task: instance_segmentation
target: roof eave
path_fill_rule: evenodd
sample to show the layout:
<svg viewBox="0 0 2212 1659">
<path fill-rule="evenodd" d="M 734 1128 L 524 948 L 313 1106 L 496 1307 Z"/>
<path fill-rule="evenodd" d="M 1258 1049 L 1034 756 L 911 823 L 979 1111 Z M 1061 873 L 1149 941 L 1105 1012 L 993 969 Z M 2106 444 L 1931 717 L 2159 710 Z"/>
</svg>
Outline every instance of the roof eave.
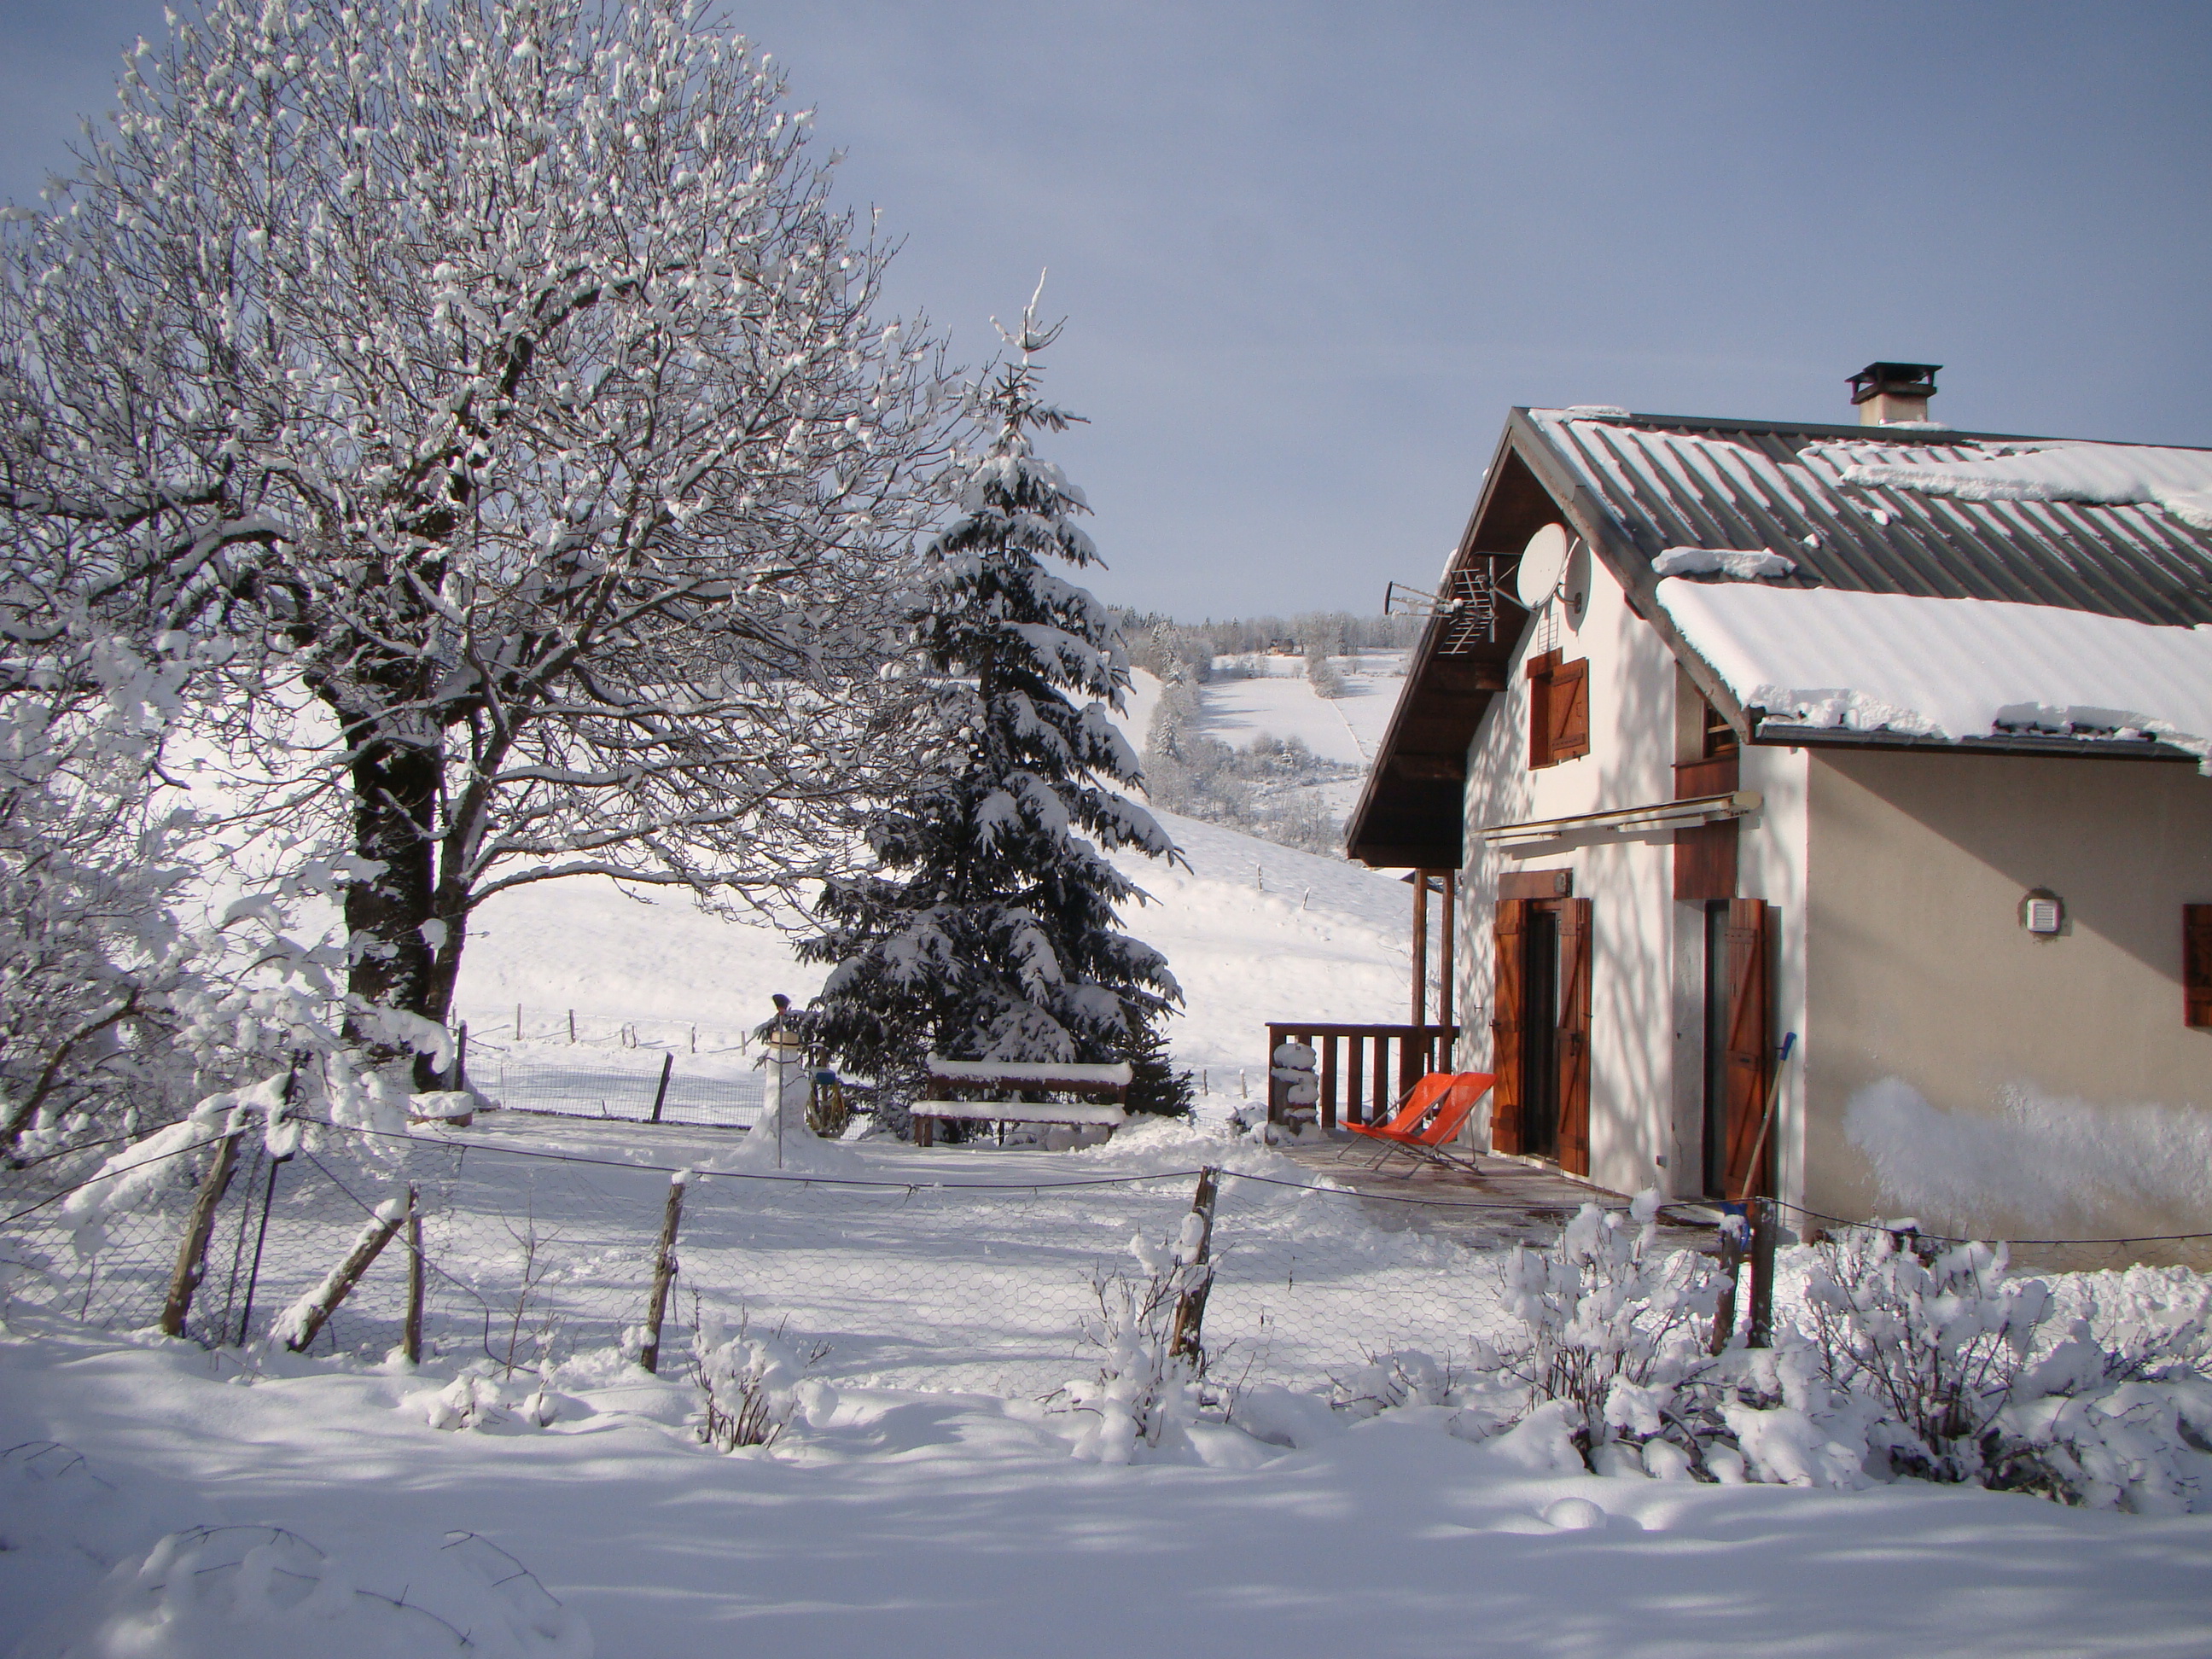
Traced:
<svg viewBox="0 0 2212 1659">
<path fill-rule="evenodd" d="M 2160 740 L 2123 740 L 2017 732 L 1957 739 L 1881 730 L 1860 731 L 1844 727 L 1808 726 L 1761 719 L 1750 741 L 1760 746 L 1884 750 L 2106 760 L 2202 763 L 2194 752 Z"/>
<path fill-rule="evenodd" d="M 1457 868 L 1464 862 L 1464 805 L 1449 814 L 1449 834 L 1411 840 L 1376 821 L 1392 784 L 1389 780 L 1428 678 L 1435 672 L 1436 651 L 1445 620 L 1441 614 L 1431 614 L 1410 661 L 1407 679 L 1346 826 L 1346 856 L 1376 868 Z M 1504 475 L 1504 464 L 1512 451 L 1515 435 L 1510 422 L 1498 440 L 1478 496 L 1444 574 L 1457 570 L 1468 556 Z M 1455 787 L 1463 793 L 1463 781 Z"/>
</svg>

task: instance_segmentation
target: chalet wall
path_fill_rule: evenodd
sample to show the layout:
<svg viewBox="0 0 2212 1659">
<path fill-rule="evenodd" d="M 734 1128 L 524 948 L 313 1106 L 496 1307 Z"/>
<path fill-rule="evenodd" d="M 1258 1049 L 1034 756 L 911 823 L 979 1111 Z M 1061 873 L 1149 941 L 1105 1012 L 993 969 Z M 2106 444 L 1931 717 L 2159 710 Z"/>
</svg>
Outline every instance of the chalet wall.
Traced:
<svg viewBox="0 0 2212 1659">
<path fill-rule="evenodd" d="M 2112 760 L 1824 751 L 1810 758 L 1809 1104 L 1803 1136 L 1812 1206 L 1849 1218 L 1892 1210 L 1843 1124 L 1852 1096 L 1885 1078 L 1902 1078 L 1941 1111 L 2000 1116 L 2008 1085 L 2112 1109 L 2117 1133 L 2129 1105 L 2158 1102 L 2183 1114 L 2170 1157 L 2185 1160 L 2197 1137 L 2212 1132 L 2212 1032 L 2182 1024 L 2180 906 L 2212 901 L 2212 782 L 2185 765 Z M 2094 1219 L 2101 1233 L 2171 1234 L 2212 1226 L 2203 1210 L 2108 1195 Z M 2039 940 L 2020 926 L 2018 904 L 2036 886 L 2055 890 L 2068 907 L 2066 932 Z"/>
<path fill-rule="evenodd" d="M 1468 862 L 1462 871 L 1455 1003 L 1462 1012 L 1462 1066 L 1486 1070 L 1491 1061 L 1492 936 L 1498 878 L 1504 871 L 1571 868 L 1576 896 L 1594 899 L 1590 1178 L 1608 1188 L 1630 1192 L 1655 1183 L 1668 1190 L 1674 1141 L 1668 964 L 1674 917 L 1671 838 L 1667 835 L 1579 836 L 1536 853 L 1503 856 L 1480 838 L 1484 827 L 1643 805 L 1671 798 L 1674 659 L 1601 564 L 1588 562 L 1589 602 L 1577 622 L 1558 603 L 1529 623 L 1511 660 L 1506 691 L 1493 699 L 1470 747 L 1466 799 Z M 1528 768 L 1528 657 L 1553 648 L 1589 660 L 1590 753 L 1533 773 Z"/>
</svg>

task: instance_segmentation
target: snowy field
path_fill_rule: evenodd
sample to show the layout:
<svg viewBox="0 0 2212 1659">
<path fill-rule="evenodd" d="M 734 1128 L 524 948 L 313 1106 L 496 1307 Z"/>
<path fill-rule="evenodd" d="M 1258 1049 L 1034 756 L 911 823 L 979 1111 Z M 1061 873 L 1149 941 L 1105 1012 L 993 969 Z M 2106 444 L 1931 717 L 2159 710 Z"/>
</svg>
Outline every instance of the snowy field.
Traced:
<svg viewBox="0 0 2212 1659">
<path fill-rule="evenodd" d="M 1319 757 L 1364 768 L 1379 748 L 1404 683 L 1405 653 L 1381 652 L 1332 659 L 1345 681 L 1345 696 L 1326 700 L 1314 694 L 1303 659 L 1265 656 L 1220 660 L 1249 662 L 1265 670 L 1264 677 L 1215 678 L 1200 689 L 1206 734 L 1242 748 L 1262 734 L 1279 738 L 1299 738 Z"/>
<path fill-rule="evenodd" d="M 771 1016 L 770 994 L 782 992 L 801 1004 L 818 988 L 823 969 L 795 962 L 788 940 L 769 927 L 723 922 L 678 901 L 641 902 L 596 877 L 521 887 L 497 896 L 476 919 L 463 967 L 459 1004 L 472 1030 L 471 1080 L 497 1094 L 497 1063 L 514 1048 L 534 1066 L 564 1065 L 564 1049 L 584 1073 L 618 1070 L 650 1094 L 663 1044 L 676 1054 L 672 1088 L 749 1072 L 757 1050 L 739 1050 L 746 1031 Z M 1152 901 L 1126 908 L 1124 927 L 1166 954 L 1188 1000 L 1166 1029 L 1177 1065 L 1206 1072 L 1216 1094 L 1235 1095 L 1239 1069 L 1258 1079 L 1269 1021 L 1389 1022 L 1403 1018 L 1409 957 L 1409 894 L 1399 881 L 1346 861 L 1298 852 L 1192 819 L 1159 814 L 1190 864 L 1186 871 L 1125 853 L 1115 860 Z M 579 1009 L 580 1043 L 568 1045 L 564 1015 Z M 516 1003 L 524 1005 L 525 1043 L 513 1043 Z M 623 1048 L 623 1024 L 634 1024 L 641 1048 Z M 749 1122 L 753 1095 L 737 1118 Z"/>
<path fill-rule="evenodd" d="M 779 1183 L 768 1138 L 511 1119 L 482 1130 L 438 1200 L 477 1219 L 469 1237 L 431 1228 L 432 1256 L 495 1302 L 515 1285 L 516 1226 L 484 1224 L 522 1192 L 548 1247 L 549 1306 L 570 1311 L 538 1373 L 526 1310 L 520 1370 L 502 1376 L 506 1327 L 459 1316 L 458 1294 L 434 1299 L 431 1354 L 412 1371 L 360 1322 L 354 1346 L 305 1358 L 103 1333 L 17 1307 L 0 1342 L 0 1599 L 20 1655 L 689 1654 L 1114 1656 L 1160 1643 L 1222 1655 L 1836 1656 L 2203 1655 L 2212 1519 L 2083 1513 L 2029 1497 L 1899 1483 L 1855 1492 L 1590 1477 L 1541 1434 L 1480 1438 L 1480 1414 L 1439 1405 L 1332 1410 L 1328 1387 L 1358 1376 L 1355 1334 L 1374 1348 L 1418 1340 L 1443 1358 L 1503 1319 L 1490 1261 L 1418 1236 L 1377 1231 L 1346 1199 L 1268 1186 L 1253 1177 L 1308 1178 L 1267 1152 L 1158 1126 L 1084 1154 L 792 1146 Z M 1241 1401 L 1227 1423 L 1195 1422 L 1127 1468 L 1076 1456 L 1091 1419 L 1050 1394 L 1097 1361 L 1079 1332 L 1091 1274 L 1176 1224 L 1199 1161 L 1230 1167 L 1217 1232 L 1225 1266 L 1206 1322 Z M 675 1159 L 731 1171 L 687 1188 L 677 1310 L 688 1322 L 688 1291 L 820 1355 L 775 1447 L 720 1455 L 695 1437 L 698 1396 L 674 1362 L 647 1376 L 619 1346 L 666 1176 L 641 1166 Z M 103 1620 L 111 1645 L 73 1647 L 27 1632 L 50 1616 L 82 1632 Z M 607 1159 L 517 1179 L 520 1147 Z M 452 1152 L 427 1147 L 407 1173 L 424 1181 Z M 362 1285 L 386 1296 L 397 1273 L 381 1262 Z"/>
</svg>

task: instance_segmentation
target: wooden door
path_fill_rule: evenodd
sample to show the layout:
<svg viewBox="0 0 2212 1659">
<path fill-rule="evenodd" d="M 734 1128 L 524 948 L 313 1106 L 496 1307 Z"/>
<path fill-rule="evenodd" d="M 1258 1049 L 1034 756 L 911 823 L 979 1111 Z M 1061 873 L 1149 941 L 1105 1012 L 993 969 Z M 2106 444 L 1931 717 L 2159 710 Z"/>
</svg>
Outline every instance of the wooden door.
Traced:
<svg viewBox="0 0 2212 1659">
<path fill-rule="evenodd" d="M 1723 1197 L 1735 1199 L 1746 1193 L 1771 1195 L 1772 1135 L 1770 1130 L 1755 1172 L 1751 1166 L 1766 1099 L 1773 1055 L 1771 964 L 1775 939 L 1775 908 L 1754 898 L 1729 901 L 1726 929 L 1727 993 L 1724 1110 L 1726 1152 Z"/>
<path fill-rule="evenodd" d="M 1494 979 L 1492 1006 L 1492 1146 L 1498 1152 L 1516 1153 L 1522 1152 L 1522 1051 L 1521 1026 L 1524 994 L 1524 939 L 1528 901 L 1512 899 L 1498 902 L 1493 939 Z"/>
<path fill-rule="evenodd" d="M 1589 1121 L 1591 1073 L 1590 1054 L 1592 988 L 1592 900 L 1579 898 L 1559 901 L 1559 1018 L 1555 1047 L 1559 1075 L 1558 1156 L 1562 1170 L 1586 1176 L 1589 1171 Z"/>
</svg>

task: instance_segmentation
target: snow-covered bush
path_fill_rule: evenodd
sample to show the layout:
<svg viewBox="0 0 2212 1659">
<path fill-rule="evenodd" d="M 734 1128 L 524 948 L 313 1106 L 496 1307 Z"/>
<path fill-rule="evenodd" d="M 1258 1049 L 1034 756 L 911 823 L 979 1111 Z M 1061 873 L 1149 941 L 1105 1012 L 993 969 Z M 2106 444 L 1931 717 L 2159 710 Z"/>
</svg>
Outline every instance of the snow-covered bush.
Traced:
<svg viewBox="0 0 2212 1659">
<path fill-rule="evenodd" d="M 786 1341 L 781 1328 L 767 1335 L 751 1335 L 748 1318 L 742 1314 L 736 1329 L 730 1332 L 719 1316 L 709 1311 L 696 1314 L 690 1370 L 701 1394 L 702 1413 L 697 1430 L 700 1440 L 720 1451 L 773 1445 L 803 1407 L 811 1418 L 819 1418 L 833 1400 L 825 1383 L 807 1381 L 805 1373 L 829 1351 L 826 1343 L 802 1351 Z"/>
<path fill-rule="evenodd" d="M 446 1431 L 477 1429 L 504 1419 L 505 1413 L 499 1384 L 477 1368 L 465 1369 L 446 1389 L 422 1397 L 428 1426 Z"/>
<path fill-rule="evenodd" d="M 198 986 L 201 947 L 179 922 L 175 908 L 193 873 L 179 845 L 197 821 L 191 812 L 153 803 L 153 767 L 192 667 L 190 660 L 149 659 L 52 592 L 39 599 L 40 577 L 55 580 L 26 547 L 12 542 L 5 555 L 9 591 L 0 607 L 0 1152 L 40 1154 L 60 1144 L 157 1125 L 192 1085 L 189 1063 L 179 1071 L 170 1049 L 181 998 Z"/>
<path fill-rule="evenodd" d="M 1923 1255 L 1901 1246 L 1899 1234 L 1856 1229 L 1843 1241 L 1826 1245 L 1807 1288 L 1806 1307 L 1826 1375 L 1836 1385 L 1875 1401 L 1881 1413 L 1876 1438 L 1897 1471 L 1940 1481 L 1975 1480 L 1987 1468 L 1983 1443 L 2023 1373 L 2051 1305 L 2050 1291 L 2039 1280 L 2011 1281 L 2004 1247 L 1972 1242 Z"/>
<path fill-rule="evenodd" d="M 1508 1304 L 1527 1333 L 1524 1345 L 1498 1358 L 1500 1370 L 1524 1384 L 1530 1413 L 1553 1401 L 1566 1405 L 1570 1432 L 1592 1468 L 1601 1467 L 1602 1449 L 1616 1440 L 1638 1446 L 1652 1439 L 1672 1439 L 1695 1465 L 1701 1458 L 1695 1413 L 1676 1401 L 1677 1390 L 1692 1389 L 1715 1370 L 1699 1340 L 1716 1306 L 1719 1287 L 1708 1259 L 1684 1250 L 1655 1256 L 1656 1193 L 1638 1194 L 1627 1217 L 1585 1203 L 1552 1248 L 1517 1247 L 1504 1269 Z"/>
<path fill-rule="evenodd" d="M 1139 1237 L 1129 1241 L 1136 1271 L 1103 1273 L 1092 1281 L 1100 1312 L 1086 1328 L 1085 1338 L 1102 1352 L 1096 1376 L 1070 1382 L 1059 1392 L 1073 1411 L 1091 1417 L 1073 1449 L 1074 1456 L 1108 1464 L 1127 1464 L 1140 1455 L 1139 1448 L 1156 1449 L 1199 1419 L 1209 1356 L 1195 1345 L 1176 1350 L 1177 1310 L 1184 1297 L 1201 1292 L 1210 1284 L 1213 1264 L 1198 1259 L 1206 1232 L 1203 1219 L 1193 1213 L 1177 1237 L 1155 1243 Z"/>
<path fill-rule="evenodd" d="M 1354 1418 L 1370 1417 L 1386 1410 L 1411 1406 L 1443 1406 L 1457 1403 L 1454 1366 L 1418 1349 L 1401 1349 L 1368 1357 L 1368 1364 L 1345 1376 L 1332 1378 L 1330 1405 Z M 1496 1368 L 1496 1355 L 1485 1346 L 1478 1346 L 1474 1362 L 1478 1367 Z"/>
<path fill-rule="evenodd" d="M 2212 1343 L 2207 1338 L 2212 1295 L 2200 1277 L 2139 1273 L 2123 1280 L 2096 1316 L 2076 1316 L 2056 1342 L 2046 1336 L 2057 1302 L 2045 1281 L 2011 1278 L 2005 1246 L 1971 1242 L 1936 1249 L 1907 1232 L 1866 1229 L 1826 1244 L 1807 1288 L 1806 1311 L 1826 1382 L 1864 1407 L 1873 1451 L 1892 1474 L 2039 1492 L 2069 1504 L 2164 1513 L 2203 1507 L 2212 1496 Z"/>
</svg>

